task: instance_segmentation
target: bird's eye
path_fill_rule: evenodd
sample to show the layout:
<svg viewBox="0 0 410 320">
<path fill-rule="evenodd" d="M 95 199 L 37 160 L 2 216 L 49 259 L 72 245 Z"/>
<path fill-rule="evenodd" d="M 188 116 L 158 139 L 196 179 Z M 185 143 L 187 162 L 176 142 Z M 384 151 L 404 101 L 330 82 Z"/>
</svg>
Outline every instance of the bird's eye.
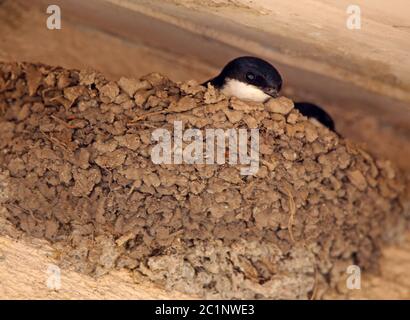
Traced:
<svg viewBox="0 0 410 320">
<path fill-rule="evenodd" d="M 250 72 L 249 71 L 246 75 L 247 80 L 252 81 L 256 78 L 254 74 Z"/>
</svg>

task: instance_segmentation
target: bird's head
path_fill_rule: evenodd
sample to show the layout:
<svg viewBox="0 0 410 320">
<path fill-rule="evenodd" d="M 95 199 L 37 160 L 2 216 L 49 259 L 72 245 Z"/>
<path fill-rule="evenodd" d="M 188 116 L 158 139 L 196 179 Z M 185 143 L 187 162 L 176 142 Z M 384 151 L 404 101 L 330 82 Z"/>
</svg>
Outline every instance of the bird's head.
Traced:
<svg viewBox="0 0 410 320">
<path fill-rule="evenodd" d="M 219 76 L 214 79 L 216 83 L 225 95 L 230 96 L 235 96 L 241 99 L 254 101 L 263 102 L 271 97 L 278 98 L 282 85 L 282 78 L 276 68 L 269 63 L 261 59 L 254 57 L 240 57 L 229 62 L 223 69 Z"/>
</svg>

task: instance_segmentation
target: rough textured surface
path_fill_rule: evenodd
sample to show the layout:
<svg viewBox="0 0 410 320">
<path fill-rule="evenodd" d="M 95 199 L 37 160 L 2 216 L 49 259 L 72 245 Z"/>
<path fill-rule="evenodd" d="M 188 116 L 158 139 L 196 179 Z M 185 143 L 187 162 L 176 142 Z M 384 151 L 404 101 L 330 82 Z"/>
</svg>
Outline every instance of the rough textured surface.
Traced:
<svg viewBox="0 0 410 320">
<path fill-rule="evenodd" d="M 284 114 L 268 111 L 262 104 L 248 104 L 235 99 L 227 100 L 211 88 L 206 89 L 191 82 L 177 85 L 157 74 L 151 74 L 140 80 L 121 80 L 117 83 L 107 81 L 99 74 L 24 64 L 2 64 L 0 68 L 0 88 L 1 142 L 0 167 L 2 171 L 3 194 L 2 202 L 7 209 L 6 217 L 17 227 L 32 236 L 45 238 L 61 247 L 64 262 L 75 266 L 80 271 L 101 276 L 117 266 L 132 269 L 140 276 L 147 277 L 167 288 L 208 297 L 243 298 L 308 298 L 319 280 L 334 285 L 347 265 L 356 263 L 365 268 L 377 267 L 381 240 L 394 238 L 404 226 L 403 206 L 399 198 L 404 187 L 390 162 L 375 159 L 369 154 L 321 127 L 317 127 L 293 110 Z M 151 132 L 156 128 L 172 128 L 173 120 L 182 120 L 185 127 L 208 128 L 260 127 L 261 167 L 256 177 L 243 177 L 236 166 L 172 165 L 154 165 L 150 160 Z"/>
<path fill-rule="evenodd" d="M 47 287 L 47 280 L 49 275 L 47 271 L 50 265 L 58 263 L 59 252 L 53 248 L 44 240 L 39 240 L 30 238 L 15 240 L 5 236 L 0 236 L 0 299 L 7 299 L 193 299 L 197 297 L 190 295 L 184 295 L 176 291 L 163 291 L 148 280 L 138 279 L 126 270 L 115 270 L 106 275 L 96 278 L 70 271 L 65 268 L 61 270 L 61 290 L 52 290 Z M 410 237 L 408 236 L 406 241 L 398 246 L 388 246 L 382 249 L 383 257 L 381 261 L 381 272 L 377 274 L 367 272 L 363 272 L 362 286 L 361 290 L 347 290 L 345 283 L 347 274 L 341 278 L 338 284 L 332 289 L 321 295 L 322 286 L 318 286 L 316 298 L 333 299 L 410 299 Z"/>
</svg>

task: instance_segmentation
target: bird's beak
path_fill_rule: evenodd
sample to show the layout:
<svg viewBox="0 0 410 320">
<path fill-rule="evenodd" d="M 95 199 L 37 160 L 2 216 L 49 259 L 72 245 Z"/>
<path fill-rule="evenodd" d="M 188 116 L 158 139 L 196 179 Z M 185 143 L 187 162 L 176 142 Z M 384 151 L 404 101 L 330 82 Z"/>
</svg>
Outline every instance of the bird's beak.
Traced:
<svg viewBox="0 0 410 320">
<path fill-rule="evenodd" d="M 264 92 L 270 96 L 274 98 L 278 98 L 279 97 L 279 93 L 278 92 L 275 88 L 269 87 L 270 88 L 265 88 Z"/>
</svg>

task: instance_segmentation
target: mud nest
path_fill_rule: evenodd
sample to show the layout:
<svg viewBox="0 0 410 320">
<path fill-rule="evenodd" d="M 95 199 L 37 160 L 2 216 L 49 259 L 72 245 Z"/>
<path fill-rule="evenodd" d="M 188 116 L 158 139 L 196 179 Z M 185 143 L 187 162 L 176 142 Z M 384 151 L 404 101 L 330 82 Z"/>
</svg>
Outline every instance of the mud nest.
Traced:
<svg viewBox="0 0 410 320">
<path fill-rule="evenodd" d="M 310 121 L 295 110 L 291 101 L 283 97 L 265 103 L 246 103 L 235 98 L 227 99 L 212 87 L 205 88 L 192 81 L 178 84 L 158 74 L 150 74 L 138 80 L 121 78 L 118 82 L 108 81 L 100 74 L 32 64 L 0 64 L 0 202 L 6 210 L 3 217 L 30 236 L 47 239 L 61 250 L 62 259 L 79 271 L 99 276 L 117 267 L 133 270 L 138 279 L 148 279 L 168 289 L 208 298 L 310 298 L 319 284 L 332 285 L 345 274 L 347 265 L 356 264 L 364 268 L 376 267 L 382 242 L 399 234 L 404 216 L 400 195 L 405 185 L 389 162 L 378 159 L 327 129 Z M 175 121 L 182 121 L 183 128 L 259 129 L 259 169 L 255 175 L 241 175 L 241 165 L 221 164 L 153 164 L 150 151 L 157 144 L 150 135 L 157 128 L 173 130 Z"/>
</svg>

